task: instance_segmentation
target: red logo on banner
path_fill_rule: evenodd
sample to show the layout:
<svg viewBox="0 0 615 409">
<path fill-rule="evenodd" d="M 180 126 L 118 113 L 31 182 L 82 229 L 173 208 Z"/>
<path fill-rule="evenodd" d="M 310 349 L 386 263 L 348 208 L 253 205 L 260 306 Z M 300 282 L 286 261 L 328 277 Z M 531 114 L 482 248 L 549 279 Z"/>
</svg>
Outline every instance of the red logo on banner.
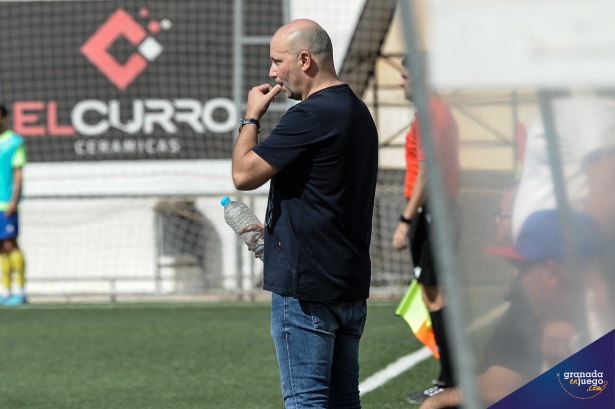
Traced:
<svg viewBox="0 0 615 409">
<path fill-rule="evenodd" d="M 109 17 L 83 45 L 80 49 L 81 53 L 95 66 L 120 90 L 124 90 L 147 68 L 148 64 L 159 56 L 164 48 L 152 36 L 148 36 L 147 32 L 124 8 L 118 8 Z M 138 49 L 121 65 L 108 50 L 121 36 L 122 36 Z M 165 19 L 161 22 L 153 20 L 147 25 L 150 33 L 155 34 L 159 32 L 160 28 L 167 29 L 171 27 L 170 21 Z M 139 13 L 143 17 L 147 16 L 149 12 L 146 8 L 142 8 Z"/>
</svg>

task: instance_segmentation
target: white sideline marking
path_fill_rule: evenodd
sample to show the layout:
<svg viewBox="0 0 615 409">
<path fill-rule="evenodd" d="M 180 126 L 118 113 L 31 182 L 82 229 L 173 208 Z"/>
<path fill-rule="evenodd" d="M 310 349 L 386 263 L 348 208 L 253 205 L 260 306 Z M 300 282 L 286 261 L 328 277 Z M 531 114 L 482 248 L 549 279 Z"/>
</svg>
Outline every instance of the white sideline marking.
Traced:
<svg viewBox="0 0 615 409">
<path fill-rule="evenodd" d="M 360 396 L 368 393 L 378 388 L 399 375 L 412 368 L 416 365 L 432 356 L 431 352 L 426 346 L 414 352 L 400 358 L 383 369 L 375 373 L 363 381 L 359 386 Z M 489 312 L 473 321 L 467 328 L 469 334 L 489 325 L 498 319 L 507 310 L 509 303 L 505 302 L 499 305 Z"/>
<path fill-rule="evenodd" d="M 432 356 L 432 352 L 426 347 L 424 347 L 410 354 L 400 358 L 396 361 L 390 364 L 385 368 L 377 372 L 363 381 L 359 386 L 360 395 L 363 395 L 374 390 L 383 385 L 390 380 L 400 375 L 414 366 Z"/>
</svg>

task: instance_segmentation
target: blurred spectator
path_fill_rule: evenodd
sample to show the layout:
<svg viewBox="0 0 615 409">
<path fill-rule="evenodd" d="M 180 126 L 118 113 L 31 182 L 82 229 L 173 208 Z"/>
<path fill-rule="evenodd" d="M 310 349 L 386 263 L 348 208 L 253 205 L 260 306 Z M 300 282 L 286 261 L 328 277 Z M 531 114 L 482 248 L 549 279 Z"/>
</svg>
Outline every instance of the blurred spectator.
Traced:
<svg viewBox="0 0 615 409">
<path fill-rule="evenodd" d="M 514 247 L 500 248 L 500 254 L 518 265 L 519 274 L 511 293 L 527 306 L 540 325 L 539 338 L 532 342 L 530 352 L 518 362 L 510 351 L 502 351 L 505 357 L 511 355 L 509 361 L 538 373 L 558 363 L 586 345 L 579 344 L 579 339 L 595 340 L 614 328 L 613 299 L 615 291 L 613 248 L 615 241 L 615 99 L 600 97 L 568 97 L 553 99 L 552 104 L 555 129 L 559 144 L 565 186 L 572 215 L 575 260 L 572 266 L 565 266 L 561 245 L 562 237 L 556 210 L 557 205 L 545 131 L 541 118 L 529 129 L 523 170 L 512 214 L 513 239 Z M 493 403 L 534 377 L 518 369 L 507 372 L 490 367 L 479 377 L 479 387 L 485 403 Z M 460 404 L 460 391 L 450 391 L 436 398 L 427 400 L 423 408 L 445 407 Z M 581 333 L 585 328 L 575 328 L 573 316 L 576 311 L 583 311 L 588 334 Z M 488 356 L 490 347 L 506 340 L 506 327 L 500 324 L 494 332 L 493 339 L 501 338 L 500 342 L 488 344 L 486 350 Z M 532 357 L 537 351 L 537 344 L 542 368 L 532 365 Z M 502 322 L 516 305 L 514 299 Z M 579 279 L 572 282 L 573 273 Z M 583 288 L 570 288 L 576 284 Z M 572 297 L 576 293 L 582 297 Z"/>
<path fill-rule="evenodd" d="M 548 365 L 559 362 L 572 354 L 576 349 L 575 341 L 578 329 L 574 327 L 571 319 L 574 306 L 568 278 L 563 261 L 563 252 L 561 244 L 561 233 L 556 210 L 541 210 L 530 215 L 521 230 L 515 246 L 501 246 L 498 253 L 518 267 L 519 273 L 509 297 L 511 305 L 497 325 L 485 348 L 485 359 L 478 380 L 479 394 L 485 404 L 492 405 L 543 372 L 542 361 L 546 360 Z M 580 273 L 588 271 L 586 267 L 591 265 L 602 245 L 600 229 L 592 218 L 580 212 L 574 212 L 572 218 L 575 235 L 575 251 L 581 256 Z M 426 400 L 420 409 L 444 408 L 463 404 L 460 388 L 454 388 Z M 588 290 L 597 290 L 600 281 L 583 280 Z"/>
<path fill-rule="evenodd" d="M 615 294 L 615 281 L 613 271 L 612 249 L 615 243 L 615 99 L 607 93 L 608 97 L 601 96 L 561 97 L 552 99 L 554 125 L 558 140 L 568 202 L 572 210 L 583 212 L 592 217 L 599 226 L 605 241 L 604 250 L 591 267 L 587 265 L 584 280 L 599 280 L 604 287 L 592 286 L 597 292 L 593 294 L 584 293 L 584 304 L 576 307 L 587 310 L 589 335 L 585 338 L 590 341 L 598 338 L 612 329 L 614 325 L 613 309 L 609 307 Z M 523 172 L 513 213 L 513 236 L 517 237 L 521 228 L 528 216 L 537 211 L 557 208 L 546 137 L 543 123 L 540 117 L 529 130 Z M 610 270 L 611 274 L 603 274 L 598 271 L 603 269 Z"/>
</svg>

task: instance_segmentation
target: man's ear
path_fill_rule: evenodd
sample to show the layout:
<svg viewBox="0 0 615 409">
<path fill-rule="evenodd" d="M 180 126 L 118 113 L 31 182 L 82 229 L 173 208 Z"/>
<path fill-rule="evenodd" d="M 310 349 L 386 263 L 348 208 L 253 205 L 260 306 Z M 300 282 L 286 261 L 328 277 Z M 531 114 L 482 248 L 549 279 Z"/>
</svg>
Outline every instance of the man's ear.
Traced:
<svg viewBox="0 0 615 409">
<path fill-rule="evenodd" d="M 301 65 L 302 71 L 305 72 L 309 70 L 310 69 L 312 60 L 311 55 L 309 52 L 304 50 L 300 52 L 298 58 Z"/>
</svg>

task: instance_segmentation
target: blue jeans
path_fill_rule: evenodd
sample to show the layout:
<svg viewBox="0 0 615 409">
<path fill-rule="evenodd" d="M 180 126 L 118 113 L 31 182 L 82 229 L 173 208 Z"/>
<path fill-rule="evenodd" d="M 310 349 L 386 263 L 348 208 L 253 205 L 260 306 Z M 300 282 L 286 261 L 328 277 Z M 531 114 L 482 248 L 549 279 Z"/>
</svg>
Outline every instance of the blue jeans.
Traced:
<svg viewBox="0 0 615 409">
<path fill-rule="evenodd" d="M 366 300 L 349 303 L 317 303 L 298 300 L 292 297 L 283 296 L 273 293 L 272 301 L 271 333 L 275 344 L 281 378 L 283 397 L 286 409 L 315 408 L 341 409 L 361 409 L 358 386 L 359 382 L 359 342 L 363 332 L 367 313 Z"/>
</svg>

